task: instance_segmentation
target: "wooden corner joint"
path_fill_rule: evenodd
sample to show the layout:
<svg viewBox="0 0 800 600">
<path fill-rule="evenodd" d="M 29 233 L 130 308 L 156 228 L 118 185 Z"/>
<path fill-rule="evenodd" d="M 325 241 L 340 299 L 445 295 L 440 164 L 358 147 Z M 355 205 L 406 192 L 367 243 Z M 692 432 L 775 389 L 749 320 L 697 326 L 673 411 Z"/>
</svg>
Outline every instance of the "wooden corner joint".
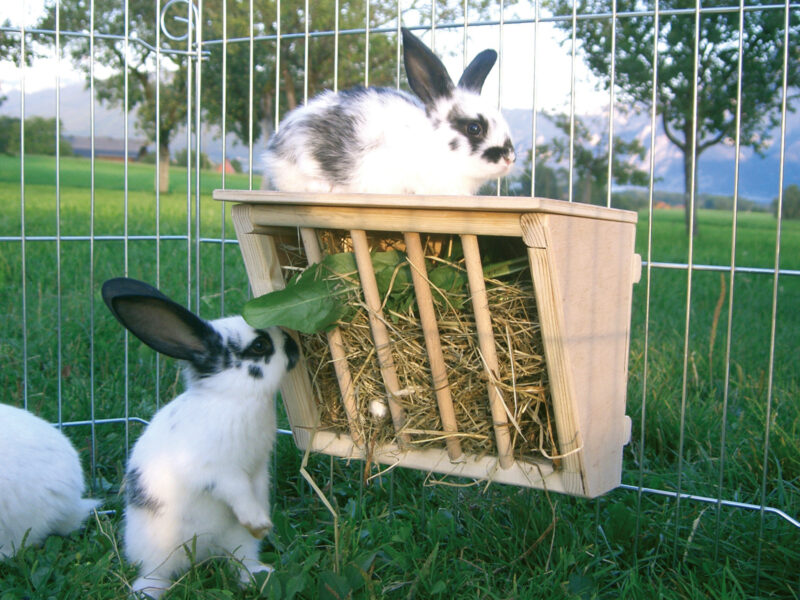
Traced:
<svg viewBox="0 0 800 600">
<path fill-rule="evenodd" d="M 231 208 L 231 216 L 238 234 L 252 234 L 256 233 L 256 227 L 251 218 L 251 205 L 247 204 L 234 204 Z"/>
<path fill-rule="evenodd" d="M 546 233 L 547 223 L 547 215 L 538 213 L 525 213 L 520 216 L 520 225 L 522 232 L 523 241 L 528 247 L 532 248 L 547 249 L 547 237 Z"/>
</svg>

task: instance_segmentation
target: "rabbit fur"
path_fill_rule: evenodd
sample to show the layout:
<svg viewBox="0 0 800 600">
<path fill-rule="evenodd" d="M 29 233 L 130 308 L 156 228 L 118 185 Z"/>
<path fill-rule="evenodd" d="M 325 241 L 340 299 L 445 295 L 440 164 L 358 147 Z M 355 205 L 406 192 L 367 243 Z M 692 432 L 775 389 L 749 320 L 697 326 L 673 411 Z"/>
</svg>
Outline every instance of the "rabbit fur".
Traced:
<svg viewBox="0 0 800 600">
<path fill-rule="evenodd" d="M 18 551 L 24 539 L 26 544 L 33 545 L 39 544 L 50 534 L 66 535 L 80 526 L 91 511 L 100 504 L 97 500 L 83 498 L 85 482 L 78 454 L 66 436 L 51 424 L 23 409 L 0 403 L 0 559 L 12 556 Z"/>
<path fill-rule="evenodd" d="M 493 50 L 482 51 L 466 68 L 458 85 L 454 85 L 441 61 L 412 32 L 402 28 L 404 60 L 409 83 L 416 96 L 395 89 L 378 87 L 355 88 L 337 92 L 327 91 L 289 113 L 280 124 L 279 131 L 271 138 L 263 157 L 264 177 L 262 188 L 293 192 L 335 192 L 462 195 L 475 193 L 485 181 L 507 175 L 516 160 L 508 126 L 500 111 L 480 96 L 481 88 L 497 57 Z"/>
<path fill-rule="evenodd" d="M 297 363 L 299 351 L 294 339 L 277 327 L 261 330 L 252 329 L 240 316 L 205 321 L 142 282 L 122 278 L 108 281 L 102 290 L 105 301 L 122 324 L 149 346 L 166 355 L 186 360 L 186 390 L 158 411 L 132 449 L 125 478 L 126 506 L 124 524 L 124 550 L 129 561 L 140 564 L 140 575 L 131 588 L 157 599 L 178 575 L 187 570 L 191 563 L 184 546 L 193 548 L 196 561 L 215 556 L 231 556 L 240 562 L 242 584 L 249 582 L 253 573 L 272 569 L 258 560 L 260 541 L 272 527 L 269 508 L 269 461 L 276 435 L 275 395 L 283 375 Z"/>
</svg>

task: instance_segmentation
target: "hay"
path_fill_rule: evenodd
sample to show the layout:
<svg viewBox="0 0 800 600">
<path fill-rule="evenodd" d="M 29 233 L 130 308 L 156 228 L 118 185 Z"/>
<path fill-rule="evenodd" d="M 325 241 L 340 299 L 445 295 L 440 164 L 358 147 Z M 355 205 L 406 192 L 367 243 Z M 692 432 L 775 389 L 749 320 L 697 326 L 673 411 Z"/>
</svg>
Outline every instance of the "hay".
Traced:
<svg viewBox="0 0 800 600">
<path fill-rule="evenodd" d="M 499 363 L 498 383 L 510 418 L 515 458 L 521 460 L 558 455 L 542 342 L 532 287 L 528 273 L 516 273 L 511 278 L 487 279 L 486 283 Z M 441 343 L 459 431 L 458 435 L 464 454 L 480 455 L 497 453 L 487 391 L 488 383 L 479 349 L 469 293 L 456 295 L 434 295 Z M 399 400 L 406 413 L 405 431 L 414 447 L 444 447 L 446 435 L 443 431 L 431 379 L 424 338 L 414 305 L 404 312 L 397 312 L 387 302 L 384 316 L 392 341 L 392 354 L 402 391 Z M 351 320 L 340 327 L 356 396 L 358 419 L 355 425 L 359 434 L 373 447 L 395 442 L 396 435 L 389 418 L 379 420 L 370 415 L 369 406 L 373 399 L 385 399 L 386 395 L 371 335 L 367 310 L 359 294 L 354 294 L 349 303 L 357 309 Z M 321 428 L 343 433 L 350 433 L 325 334 L 302 335 L 303 349 L 320 412 Z M 349 251 L 347 234 L 335 232 L 322 232 L 323 247 L 329 252 Z M 374 249 L 403 248 L 403 243 L 391 234 L 381 235 L 370 242 Z M 442 262 L 438 256 L 448 241 L 432 237 L 426 245 L 428 258 Z M 457 260 L 452 266 L 463 269 Z"/>
</svg>

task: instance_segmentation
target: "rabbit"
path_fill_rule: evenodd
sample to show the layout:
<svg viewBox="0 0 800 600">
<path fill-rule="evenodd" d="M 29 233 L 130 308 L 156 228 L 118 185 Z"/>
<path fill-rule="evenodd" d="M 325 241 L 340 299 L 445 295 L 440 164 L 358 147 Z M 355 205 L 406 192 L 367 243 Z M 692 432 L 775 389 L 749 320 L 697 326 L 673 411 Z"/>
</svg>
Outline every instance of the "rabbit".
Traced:
<svg viewBox="0 0 800 600">
<path fill-rule="evenodd" d="M 274 397 L 282 378 L 299 360 L 299 347 L 289 335 L 276 327 L 260 330 L 250 327 L 240 315 L 205 321 L 146 283 L 124 277 L 105 281 L 101 295 L 114 316 L 141 341 L 162 354 L 186 361 L 184 392 L 156 412 L 130 453 L 125 478 L 124 550 L 129 562 L 140 564 L 140 574 L 132 586 L 133 592 L 157 598 L 191 565 L 183 544 L 193 547 L 197 561 L 213 556 L 231 556 L 240 562 L 242 585 L 246 584 L 256 572 L 273 570 L 259 561 L 259 542 L 272 527 L 269 508 L 269 461 L 277 431 Z"/>
<path fill-rule="evenodd" d="M 51 424 L 23 409 L 0 403 L 0 559 L 11 557 L 19 550 L 23 540 L 30 545 L 38 545 L 50 534 L 66 535 L 81 526 L 86 517 L 99 505 L 99 501 L 82 497 L 85 491 L 85 482 L 78 454 L 66 436 Z"/>
<path fill-rule="evenodd" d="M 263 158 L 264 177 L 262 188 L 291 192 L 353 192 L 358 193 L 467 195 L 476 193 L 483 182 L 509 174 L 516 158 L 508 126 L 500 111 L 480 96 L 481 88 L 497 57 L 495 50 L 487 49 L 476 56 L 464 71 L 458 85 L 454 85 L 441 60 L 406 28 L 402 28 L 404 61 L 409 84 L 415 95 L 389 88 L 359 87 L 337 92 L 326 91 L 287 114 L 270 140 Z"/>
</svg>

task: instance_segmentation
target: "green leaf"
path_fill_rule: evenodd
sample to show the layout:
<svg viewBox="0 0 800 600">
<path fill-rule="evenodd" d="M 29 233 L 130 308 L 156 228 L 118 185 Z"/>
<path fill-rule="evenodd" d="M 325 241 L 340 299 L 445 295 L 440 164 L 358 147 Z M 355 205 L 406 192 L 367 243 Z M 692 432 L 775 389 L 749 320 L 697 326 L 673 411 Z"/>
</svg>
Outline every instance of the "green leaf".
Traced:
<svg viewBox="0 0 800 600">
<path fill-rule="evenodd" d="M 352 588 L 346 578 L 329 570 L 320 573 L 318 583 L 318 593 L 317 597 L 321 600 L 343 600 L 347 598 L 352 598 Z"/>
<path fill-rule="evenodd" d="M 378 287 L 379 293 L 382 299 L 389 293 L 393 294 L 400 294 L 409 291 L 412 283 L 410 267 L 406 261 L 405 254 L 394 250 L 383 252 L 375 252 L 371 254 L 372 263 Z"/>
<path fill-rule="evenodd" d="M 329 328 L 346 313 L 347 305 L 337 297 L 347 292 L 347 286 L 326 280 L 318 280 L 308 277 L 298 279 L 292 286 L 263 295 L 246 303 L 243 310 L 243 316 L 251 326 L 261 329 L 272 326 L 282 326 L 305 333 L 312 333 Z"/>
<path fill-rule="evenodd" d="M 354 253 L 339 253 L 326 255 L 319 264 L 337 276 L 344 277 L 358 277 L 357 268 Z"/>
</svg>

